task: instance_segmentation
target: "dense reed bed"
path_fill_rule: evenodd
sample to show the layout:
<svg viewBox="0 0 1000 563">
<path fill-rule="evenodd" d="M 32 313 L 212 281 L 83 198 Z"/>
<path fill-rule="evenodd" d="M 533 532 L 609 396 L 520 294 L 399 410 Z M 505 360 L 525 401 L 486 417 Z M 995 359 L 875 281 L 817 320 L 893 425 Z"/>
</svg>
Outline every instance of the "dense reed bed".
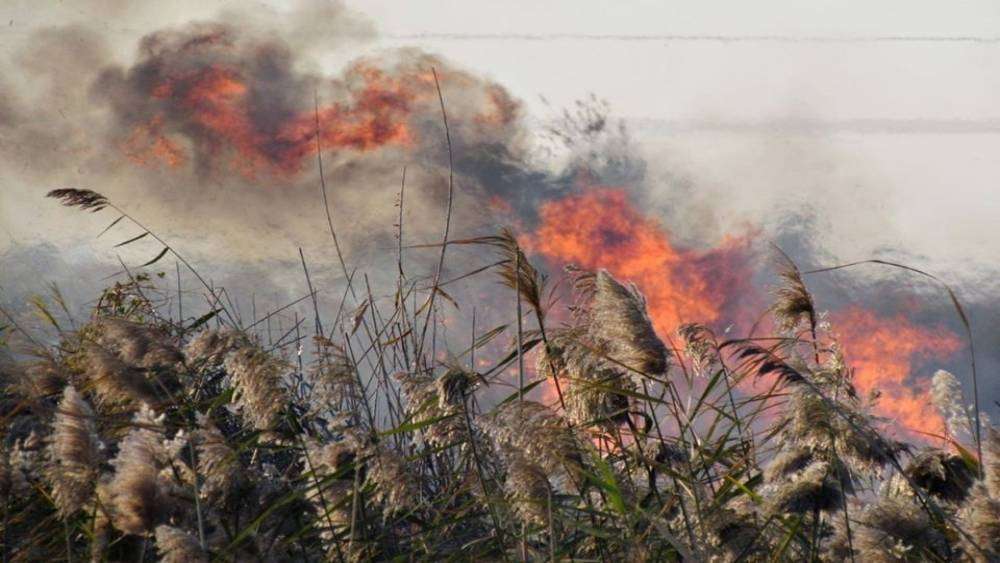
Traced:
<svg viewBox="0 0 1000 563">
<path fill-rule="evenodd" d="M 481 246 L 499 257 L 478 275 L 497 275 L 495 304 L 510 303 L 507 325 L 472 329 L 461 354 L 439 358 L 434 298 L 451 301 L 438 274 L 430 286 L 400 270 L 395 295 L 377 300 L 367 288 L 351 286 L 335 318 L 315 317 L 277 340 L 258 336 L 261 319 L 243 323 L 216 288 L 204 286 L 209 314 L 177 319 L 169 292 L 139 272 L 105 290 L 86 320 L 70 326 L 41 301 L 34 304 L 52 326 L 48 335 L 25 329 L 7 314 L 3 342 L 12 352 L 3 366 L 1 485 L 3 560 L 184 561 L 530 560 L 623 561 L 995 561 L 1000 555 L 1000 429 L 978 424 L 953 375 L 940 371 L 934 378 L 934 405 L 948 421 L 948 435 L 933 448 L 896 441 L 871 411 L 876 397 L 859 397 L 835 337 L 793 263 L 781 260 L 771 335 L 737 339 L 697 324 L 685 325 L 665 343 L 653 330 L 640 289 L 603 271 L 566 271 L 571 299 L 554 306 L 549 286 L 508 230 L 492 237 L 454 242 Z M 98 193 L 64 189 L 51 194 L 67 205 L 92 210 L 114 207 Z"/>
</svg>

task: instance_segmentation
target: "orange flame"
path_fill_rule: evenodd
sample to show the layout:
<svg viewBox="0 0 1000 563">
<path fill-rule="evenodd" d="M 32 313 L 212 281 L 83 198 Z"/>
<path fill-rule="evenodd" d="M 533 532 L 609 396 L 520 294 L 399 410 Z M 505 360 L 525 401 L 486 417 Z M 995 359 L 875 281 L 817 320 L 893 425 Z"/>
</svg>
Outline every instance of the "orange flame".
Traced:
<svg viewBox="0 0 1000 563">
<path fill-rule="evenodd" d="M 149 89 L 153 98 L 159 100 L 167 108 L 150 122 L 137 125 L 126 144 L 126 153 L 135 162 L 148 165 L 158 159 L 172 166 L 185 162 L 185 155 L 178 145 L 160 133 L 167 113 L 183 133 L 195 131 L 198 138 L 206 139 L 208 153 L 215 155 L 229 150 L 237 168 L 248 178 L 254 178 L 260 171 L 289 176 L 299 171 L 305 158 L 315 154 L 317 147 L 317 112 L 319 139 L 323 149 L 367 151 L 388 145 L 406 146 L 412 143 L 414 136 L 407 122 L 414 103 L 429 95 L 427 78 L 419 75 L 393 76 L 373 67 L 358 63 L 348 76 L 362 85 L 350 90 L 348 100 L 292 115 L 260 117 L 252 106 L 253 91 L 237 70 L 215 65 L 208 65 L 181 76 L 164 77 Z"/>
<path fill-rule="evenodd" d="M 540 224 L 528 243 L 531 249 L 556 263 L 571 263 L 586 269 L 604 268 L 617 277 L 636 283 L 646 297 L 648 310 L 658 333 L 668 337 L 684 322 L 695 321 L 709 323 L 719 321 L 732 296 L 740 294 L 749 276 L 740 276 L 743 266 L 738 258 L 747 245 L 742 239 L 728 239 L 717 249 L 702 253 L 678 249 L 671 243 L 668 233 L 660 222 L 644 215 L 633 207 L 623 189 L 600 187 L 545 204 L 539 210 Z"/>
<path fill-rule="evenodd" d="M 918 364 L 932 360 L 945 360 L 961 348 L 962 343 L 954 333 L 942 327 L 929 328 L 915 324 L 902 314 L 889 317 L 880 317 L 868 310 L 852 307 L 833 314 L 832 321 L 848 363 L 854 370 L 854 384 L 863 393 L 879 392 L 880 397 L 875 409 L 878 414 L 894 420 L 906 431 L 942 435 L 945 428 L 943 419 L 930 403 L 929 380 L 915 381 L 910 377 Z"/>
</svg>

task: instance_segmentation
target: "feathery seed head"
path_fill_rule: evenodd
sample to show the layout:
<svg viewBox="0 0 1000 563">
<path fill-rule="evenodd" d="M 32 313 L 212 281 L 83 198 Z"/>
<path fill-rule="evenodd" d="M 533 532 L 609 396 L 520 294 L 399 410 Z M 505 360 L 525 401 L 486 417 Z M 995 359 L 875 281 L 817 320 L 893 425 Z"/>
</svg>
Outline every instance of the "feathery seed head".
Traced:
<svg viewBox="0 0 1000 563">
<path fill-rule="evenodd" d="M 605 270 L 599 270 L 593 277 L 593 292 L 589 302 L 590 332 L 595 339 L 606 344 L 608 355 L 629 368 L 644 374 L 657 375 L 666 373 L 668 365 L 667 350 L 655 332 L 646 310 L 645 300 L 635 286 L 621 284 Z M 584 287 L 591 283 L 585 282 Z"/>
<path fill-rule="evenodd" d="M 191 339 L 185 347 L 183 353 L 188 364 L 197 365 L 216 365 L 221 364 L 227 354 L 232 351 L 250 344 L 246 336 L 242 332 L 229 328 L 204 330 Z"/>
<path fill-rule="evenodd" d="M 54 501 L 64 518 L 82 508 L 87 499 L 91 496 L 99 465 L 102 460 L 102 445 L 97 435 L 93 412 L 90 407 L 73 386 L 66 386 L 56 413 L 48 451 L 50 461 L 47 472 L 52 485 Z"/>
<path fill-rule="evenodd" d="M 226 371 L 230 377 L 235 390 L 234 403 L 244 419 L 255 429 L 265 431 L 273 430 L 286 403 L 283 379 L 289 368 L 284 362 L 254 345 L 238 349 L 227 356 L 224 363 Z"/>
<path fill-rule="evenodd" d="M 933 404 L 946 422 L 948 431 L 953 438 L 961 439 L 972 435 L 969 422 L 970 418 L 962 402 L 962 390 L 961 385 L 955 376 L 946 370 L 938 370 L 933 374 L 931 389 L 931 398 Z"/>
<path fill-rule="evenodd" d="M 207 562 L 208 558 L 201 548 L 197 538 L 193 535 L 178 528 L 167 525 L 158 525 L 155 530 L 155 538 L 157 550 L 161 557 L 161 563 Z"/>
<path fill-rule="evenodd" d="M 91 190 L 81 189 L 66 188 L 52 190 L 47 193 L 47 197 L 57 199 L 64 205 L 70 207 L 75 207 L 93 212 L 99 212 L 110 204 L 109 200 L 104 196 Z"/>
</svg>

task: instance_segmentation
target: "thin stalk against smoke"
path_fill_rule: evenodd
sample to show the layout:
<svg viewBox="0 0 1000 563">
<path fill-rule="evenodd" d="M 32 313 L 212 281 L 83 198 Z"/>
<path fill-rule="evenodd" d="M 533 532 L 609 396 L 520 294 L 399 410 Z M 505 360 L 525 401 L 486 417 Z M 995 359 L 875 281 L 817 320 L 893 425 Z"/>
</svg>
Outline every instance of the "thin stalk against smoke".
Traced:
<svg viewBox="0 0 1000 563">
<path fill-rule="evenodd" d="M 469 438 L 469 443 L 475 463 L 477 474 L 490 514 L 499 547 L 504 550 L 505 540 L 500 523 L 487 483 L 482 457 L 479 450 L 473 428 L 471 415 L 469 411 L 469 396 L 463 393 L 462 402 L 462 409 Z M 469 371 L 476 374 L 475 358 L 476 342 L 476 309 L 473 307 L 471 326 L 471 339 Z"/>
<path fill-rule="evenodd" d="M 518 376 L 518 386 L 519 400 L 523 401 L 524 395 L 524 380 L 523 343 L 522 313 L 521 308 L 520 276 L 515 276 L 515 286 L 514 290 L 516 299 L 516 336 L 517 354 Z M 520 255 L 519 251 L 515 258 L 515 271 L 519 270 L 520 266 Z"/>
<path fill-rule="evenodd" d="M 318 169 L 320 178 L 321 190 L 328 227 L 334 244 L 336 254 L 344 276 L 346 281 L 348 278 L 348 270 L 339 243 L 334 226 L 328 199 L 322 156 L 322 152 L 320 128 L 320 121 L 318 107 L 318 94 L 314 89 L 315 136 L 316 140 Z M 356 299 L 353 288 L 351 288 L 352 297 Z"/>
<path fill-rule="evenodd" d="M 400 289 L 405 277 L 403 262 L 403 228 L 404 206 L 404 198 L 405 192 L 407 167 L 404 165 L 402 169 L 398 206 L 399 207 L 397 227 L 397 254 L 398 282 Z"/>
<path fill-rule="evenodd" d="M 320 336 L 324 335 L 321 318 L 320 316 L 316 292 L 313 287 L 302 248 L 300 246 L 299 250 L 300 258 L 307 285 L 309 292 L 312 297 L 312 301 L 314 312 L 316 334 Z"/>
<path fill-rule="evenodd" d="M 444 230 L 439 258 L 429 299 L 428 310 L 415 358 L 419 361 L 422 355 L 427 332 L 434 306 L 435 299 L 438 292 L 438 287 L 443 269 L 452 217 L 454 194 L 454 172 L 452 144 L 445 105 L 436 70 L 431 68 L 439 101 L 445 133 L 448 155 L 449 166 L 448 197 Z"/>
</svg>

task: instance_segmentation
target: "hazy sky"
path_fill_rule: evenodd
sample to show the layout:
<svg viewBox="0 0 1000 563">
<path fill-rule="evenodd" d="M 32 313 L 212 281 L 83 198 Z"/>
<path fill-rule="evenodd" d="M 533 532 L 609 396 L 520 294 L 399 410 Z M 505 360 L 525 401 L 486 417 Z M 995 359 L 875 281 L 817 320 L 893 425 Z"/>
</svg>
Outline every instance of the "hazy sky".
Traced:
<svg viewBox="0 0 1000 563">
<path fill-rule="evenodd" d="M 893 247 L 926 258 L 926 264 L 945 270 L 975 262 L 990 268 L 1000 254 L 1000 160 L 994 156 L 1000 147 L 1000 34 L 1000 4 L 993 2 L 595 2 L 372 2 L 353 4 L 378 22 L 382 44 L 418 44 L 486 73 L 525 99 L 540 117 L 548 112 L 539 95 L 560 107 L 590 91 L 608 100 L 618 115 L 644 120 L 635 130 L 650 154 L 654 173 L 684 177 L 700 187 L 700 195 L 716 204 L 711 219 L 726 224 L 738 223 L 746 214 L 759 219 L 771 205 L 814 207 L 829 225 L 823 237 L 834 252 L 848 260 Z M 713 41 L 696 38 L 652 39 L 647 37 L 690 35 L 729 36 L 743 41 Z M 956 39 L 945 41 L 903 41 L 916 36 Z"/>
<path fill-rule="evenodd" d="M 764 222 L 775 207 L 821 218 L 815 226 L 828 251 L 843 259 L 862 258 L 889 250 L 904 252 L 937 271 L 991 270 L 999 253 L 1000 161 L 1000 111 L 996 110 L 1000 75 L 1000 5 L 994 2 L 679 2 L 574 0 L 553 2 L 415 1 L 364 0 L 346 3 L 371 21 L 370 28 L 358 25 L 357 35 L 377 34 L 373 39 L 329 52 L 317 46 L 319 63 L 332 69 L 360 54 L 396 46 L 419 46 L 498 81 L 526 102 L 530 115 L 540 121 L 589 92 L 609 101 L 616 115 L 628 118 L 650 161 L 650 177 L 661 180 L 654 191 L 664 207 L 683 208 L 705 238 L 718 237 L 742 224 Z M 291 7 L 279 2 L 64 2 L 48 4 L 25 0 L 6 1 L 1 9 L 0 50 L 8 51 L 35 28 L 79 22 L 100 27 L 125 61 L 134 54 L 135 41 L 151 29 L 211 16 L 236 5 L 263 18 Z M 0 216 L 24 233 L 28 224 L 9 198 Z M 353 33 L 337 26 L 328 35 Z M 709 40 L 702 36 L 724 36 L 733 40 Z M 8 180 L 4 191 L 20 189 Z M 942 40 L 912 41 L 915 36 Z"/>
</svg>

